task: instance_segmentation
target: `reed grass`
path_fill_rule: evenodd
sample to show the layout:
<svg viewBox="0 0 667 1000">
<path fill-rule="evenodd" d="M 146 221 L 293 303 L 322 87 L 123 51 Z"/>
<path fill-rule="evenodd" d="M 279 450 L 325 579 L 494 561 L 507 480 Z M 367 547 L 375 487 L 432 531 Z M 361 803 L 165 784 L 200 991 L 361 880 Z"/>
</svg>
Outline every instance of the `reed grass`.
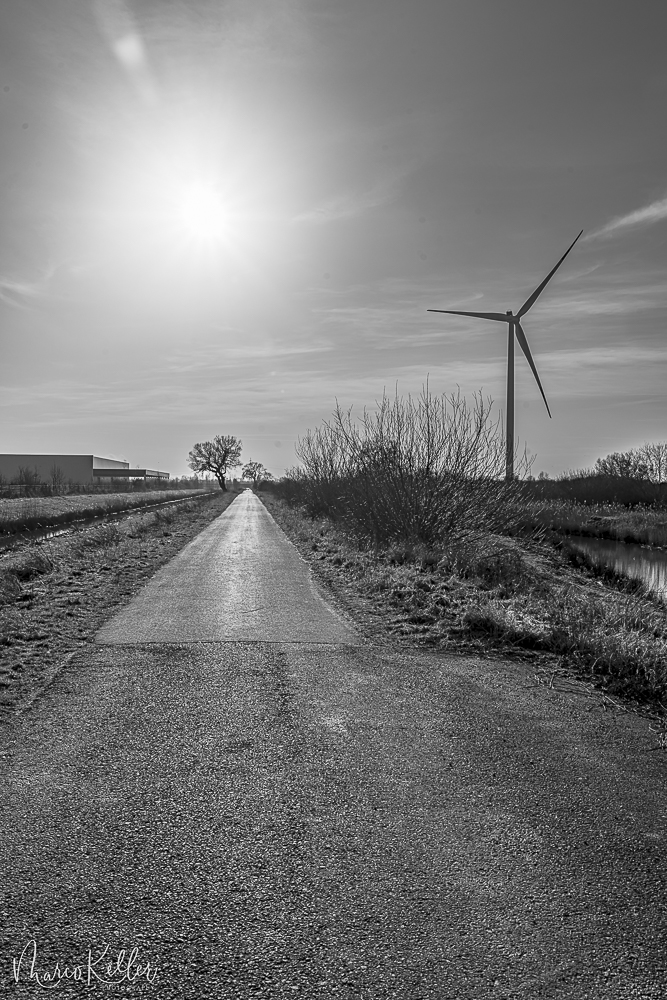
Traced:
<svg viewBox="0 0 667 1000">
<path fill-rule="evenodd" d="M 658 547 L 667 547 L 667 510 L 660 507 L 637 506 L 630 509 L 617 504 L 585 505 L 553 500 L 541 502 L 526 502 L 523 507 L 523 518 L 519 517 L 524 531 L 541 528 L 552 533 L 564 535 L 573 534 Z"/>
</svg>

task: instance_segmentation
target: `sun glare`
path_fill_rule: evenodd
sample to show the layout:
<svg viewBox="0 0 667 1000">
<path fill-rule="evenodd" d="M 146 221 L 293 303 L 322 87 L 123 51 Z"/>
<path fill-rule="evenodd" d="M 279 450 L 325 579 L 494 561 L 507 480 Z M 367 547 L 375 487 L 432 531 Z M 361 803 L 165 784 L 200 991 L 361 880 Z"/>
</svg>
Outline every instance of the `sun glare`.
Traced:
<svg viewBox="0 0 667 1000">
<path fill-rule="evenodd" d="M 213 186 L 199 183 L 189 185 L 181 192 L 178 202 L 178 212 L 181 224 L 192 241 L 214 244 L 222 240 L 226 235 L 229 220 L 222 201 L 219 194 Z"/>
</svg>

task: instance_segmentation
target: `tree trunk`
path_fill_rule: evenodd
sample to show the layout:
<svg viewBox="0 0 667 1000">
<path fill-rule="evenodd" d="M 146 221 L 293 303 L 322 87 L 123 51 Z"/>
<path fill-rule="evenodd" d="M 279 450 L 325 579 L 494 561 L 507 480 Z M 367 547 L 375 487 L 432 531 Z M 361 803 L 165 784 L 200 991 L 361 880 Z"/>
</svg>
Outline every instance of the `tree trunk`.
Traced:
<svg viewBox="0 0 667 1000">
<path fill-rule="evenodd" d="M 219 483 L 220 487 L 222 491 L 227 491 L 226 483 L 224 474 L 220 473 L 216 473 L 216 477 Z"/>
</svg>

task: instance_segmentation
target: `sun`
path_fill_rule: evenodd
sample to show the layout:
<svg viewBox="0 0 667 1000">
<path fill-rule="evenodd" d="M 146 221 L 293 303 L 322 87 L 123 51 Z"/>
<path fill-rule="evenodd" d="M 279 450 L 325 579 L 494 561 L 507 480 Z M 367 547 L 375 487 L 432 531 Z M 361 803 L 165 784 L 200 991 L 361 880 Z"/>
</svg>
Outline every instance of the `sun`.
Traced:
<svg viewBox="0 0 667 1000">
<path fill-rule="evenodd" d="M 214 185 L 203 182 L 194 182 L 183 187 L 177 198 L 177 212 L 180 223 L 190 240 L 201 243 L 216 244 L 223 241 L 229 230 L 229 215 L 219 194 Z"/>
</svg>

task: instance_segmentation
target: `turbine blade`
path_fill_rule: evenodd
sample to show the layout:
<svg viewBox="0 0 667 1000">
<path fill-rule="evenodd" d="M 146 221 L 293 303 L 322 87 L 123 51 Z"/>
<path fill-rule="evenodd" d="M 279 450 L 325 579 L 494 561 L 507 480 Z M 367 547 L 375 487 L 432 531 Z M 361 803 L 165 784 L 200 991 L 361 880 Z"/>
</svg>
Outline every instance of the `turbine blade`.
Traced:
<svg viewBox="0 0 667 1000">
<path fill-rule="evenodd" d="M 515 322 L 515 328 L 516 336 L 520 346 L 527 360 L 536 380 L 549 415 L 551 417 L 549 406 L 543 389 L 540 380 L 537 370 L 532 357 L 524 331 L 519 322 Z"/>
<path fill-rule="evenodd" d="M 520 319 L 530 309 L 547 284 L 561 265 L 582 234 L 582 230 L 555 266 L 522 306 L 516 315 Z"/>
<path fill-rule="evenodd" d="M 504 322 L 508 322 L 508 316 L 501 313 L 493 313 L 471 312 L 456 310 L 428 309 L 427 311 L 473 317 Z"/>
</svg>

